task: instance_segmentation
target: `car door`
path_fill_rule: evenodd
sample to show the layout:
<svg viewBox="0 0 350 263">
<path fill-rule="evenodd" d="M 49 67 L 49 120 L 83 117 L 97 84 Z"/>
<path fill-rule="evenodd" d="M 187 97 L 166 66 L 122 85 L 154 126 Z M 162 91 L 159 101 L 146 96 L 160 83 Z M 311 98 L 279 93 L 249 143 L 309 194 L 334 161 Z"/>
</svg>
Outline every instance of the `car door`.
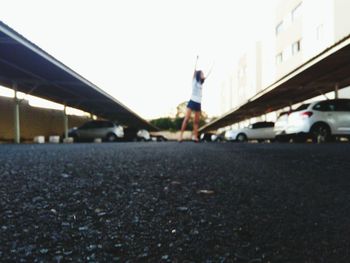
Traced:
<svg viewBox="0 0 350 263">
<path fill-rule="evenodd" d="M 248 133 L 247 135 L 249 139 L 254 139 L 252 140 L 259 139 L 261 138 L 261 128 L 259 124 L 260 123 L 255 123 L 253 124 L 248 126 L 249 131 L 246 133 Z"/>
<path fill-rule="evenodd" d="M 104 128 L 100 126 L 103 126 L 103 122 L 101 121 L 91 121 L 86 129 L 84 129 L 84 139 L 92 140 L 96 138 L 103 138 L 104 136 L 105 135 L 101 136 L 101 129 Z"/>
<path fill-rule="evenodd" d="M 340 135 L 349 135 L 350 133 L 350 100 L 337 100 L 335 106 L 335 119 L 337 128 L 336 133 Z"/>
<path fill-rule="evenodd" d="M 88 122 L 84 124 L 80 127 L 78 129 L 76 132 L 79 138 L 84 140 L 85 139 L 90 139 L 91 135 L 91 130 L 93 127 L 93 122 Z"/>
<path fill-rule="evenodd" d="M 263 123 L 263 125 L 261 129 L 261 139 L 273 139 L 275 137 L 274 128 L 274 123 L 272 122 L 267 122 Z"/>
<path fill-rule="evenodd" d="M 113 127 L 112 123 L 110 123 L 106 121 L 95 121 L 93 126 L 91 130 L 90 131 L 90 138 L 92 139 L 99 138 L 104 139 L 108 133 L 110 125 L 111 126 Z"/>
<path fill-rule="evenodd" d="M 95 138 L 105 138 L 110 131 L 112 131 L 113 125 L 113 123 L 106 121 L 100 121 L 96 126 L 94 132 Z"/>
<path fill-rule="evenodd" d="M 312 124 L 319 122 L 324 122 L 330 126 L 332 134 L 336 134 L 338 130 L 338 125 L 337 120 L 336 122 L 337 116 L 335 110 L 335 101 L 333 100 L 326 100 L 318 103 L 314 105 L 312 109 L 314 112 L 313 117 L 312 115 L 313 122 Z"/>
<path fill-rule="evenodd" d="M 256 139 L 262 139 L 260 140 L 271 139 L 275 137 L 273 129 L 274 124 L 270 122 L 260 122 L 262 123 L 257 123 L 258 125 Z"/>
</svg>

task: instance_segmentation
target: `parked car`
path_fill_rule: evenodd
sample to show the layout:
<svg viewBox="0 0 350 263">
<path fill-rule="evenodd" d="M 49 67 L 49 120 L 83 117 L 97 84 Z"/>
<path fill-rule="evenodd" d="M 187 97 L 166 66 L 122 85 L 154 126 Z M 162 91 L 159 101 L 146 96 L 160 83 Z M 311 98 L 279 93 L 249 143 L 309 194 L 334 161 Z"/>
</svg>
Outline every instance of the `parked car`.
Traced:
<svg viewBox="0 0 350 263">
<path fill-rule="evenodd" d="M 215 141 L 212 139 L 215 139 L 215 133 L 209 132 L 205 133 L 201 133 L 200 136 L 200 141 L 209 142 Z"/>
<path fill-rule="evenodd" d="M 138 131 L 137 134 L 137 138 L 141 141 L 149 141 L 151 140 L 151 136 L 149 132 L 147 130 L 143 129 L 142 129 Z"/>
<path fill-rule="evenodd" d="M 154 141 L 159 142 L 168 141 L 168 140 L 165 136 L 161 135 L 151 135 L 151 140 Z"/>
<path fill-rule="evenodd" d="M 208 133 L 204 133 L 200 134 L 200 140 L 206 142 L 220 142 L 224 140 L 224 133 L 217 134 L 213 132 L 206 132 Z"/>
<path fill-rule="evenodd" d="M 288 124 L 286 129 L 286 133 L 294 138 L 298 141 L 304 141 L 308 138 L 312 138 L 313 142 L 324 142 L 329 141 L 336 136 L 350 137 L 350 99 L 335 99 L 331 100 L 319 101 L 308 104 L 304 104 L 294 111 L 288 116 Z"/>
<path fill-rule="evenodd" d="M 282 112 L 278 117 L 276 121 L 274 126 L 275 140 L 279 142 L 287 142 L 290 140 L 290 136 L 286 134 L 286 130 L 288 123 L 288 117 L 291 112 Z"/>
<path fill-rule="evenodd" d="M 213 141 L 217 142 L 221 142 L 225 141 L 225 132 L 221 132 L 221 133 L 213 135 L 212 138 Z"/>
<path fill-rule="evenodd" d="M 147 130 L 143 129 L 140 130 L 136 128 L 132 127 L 127 127 L 125 128 L 124 129 L 124 134 L 123 141 L 149 141 L 151 140 L 151 136 L 149 132 Z"/>
<path fill-rule="evenodd" d="M 95 121 L 90 121 L 83 124 L 82 126 L 73 128 L 68 131 L 68 136 L 74 138 L 74 141 L 92 141 L 97 138 L 101 138 L 103 141 L 112 142 L 119 140 L 124 137 L 124 132 L 122 126 L 110 121 L 98 120 L 93 120 Z"/>
<path fill-rule="evenodd" d="M 227 131 L 225 134 L 225 139 L 228 141 L 233 141 L 244 142 L 250 140 L 257 140 L 260 142 L 267 140 L 274 140 L 275 138 L 275 134 L 273 129 L 274 127 L 274 123 L 272 122 L 257 122 L 253 124 L 252 124 L 247 127 L 242 129 L 238 129 Z"/>
</svg>

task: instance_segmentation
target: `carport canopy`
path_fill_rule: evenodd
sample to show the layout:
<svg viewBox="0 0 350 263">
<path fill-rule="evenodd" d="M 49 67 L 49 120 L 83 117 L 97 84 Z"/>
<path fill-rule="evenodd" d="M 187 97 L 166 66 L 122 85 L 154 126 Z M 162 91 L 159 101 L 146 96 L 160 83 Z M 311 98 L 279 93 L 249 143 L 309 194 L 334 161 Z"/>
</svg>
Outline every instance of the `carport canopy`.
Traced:
<svg viewBox="0 0 350 263">
<path fill-rule="evenodd" d="M 280 109 L 332 91 L 346 87 L 350 85 L 350 36 L 348 36 L 322 52 L 283 77 L 257 94 L 242 105 L 232 110 L 215 120 L 201 127 L 199 131 L 202 132 L 214 131 L 220 128 L 254 117 L 260 116 L 267 113 L 275 111 Z"/>
<path fill-rule="evenodd" d="M 5 24 L 0 21 L 0 85 L 15 89 L 18 91 L 45 99 L 74 108 L 82 110 L 103 118 L 128 126 L 151 131 L 155 131 L 158 129 L 139 116 L 117 100 L 63 64 L 34 44 L 29 41 Z"/>
</svg>

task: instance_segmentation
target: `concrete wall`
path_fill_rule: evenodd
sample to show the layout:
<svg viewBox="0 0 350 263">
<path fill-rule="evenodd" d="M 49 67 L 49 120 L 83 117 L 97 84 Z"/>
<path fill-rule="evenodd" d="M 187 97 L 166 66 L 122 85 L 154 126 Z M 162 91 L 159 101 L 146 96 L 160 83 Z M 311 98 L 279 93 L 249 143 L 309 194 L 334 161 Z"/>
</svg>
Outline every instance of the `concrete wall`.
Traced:
<svg viewBox="0 0 350 263">
<path fill-rule="evenodd" d="M 241 105 L 258 93 L 262 88 L 262 71 L 261 48 L 261 42 L 255 42 L 247 46 L 247 48 L 244 54 L 240 58 L 237 65 L 237 72 L 233 75 L 237 76 L 232 83 L 232 87 L 235 98 L 233 102 L 233 107 L 237 107 Z"/>
<path fill-rule="evenodd" d="M 335 43 L 335 25 L 334 0 L 321 0 L 323 1 L 315 0 L 305 0 L 303 3 L 303 30 L 302 35 L 303 43 L 302 47 L 304 56 L 304 62 L 309 59 L 317 55 L 327 48 Z"/>
<path fill-rule="evenodd" d="M 221 87 L 221 91 L 220 106 L 221 114 L 224 114 L 233 109 L 241 105 L 258 93 L 262 88 L 262 46 L 261 42 L 255 42 L 247 46 L 245 52 L 240 56 L 237 62 L 234 66 L 232 73 L 223 81 Z"/>
<path fill-rule="evenodd" d="M 29 102 L 25 100 L 20 103 L 20 124 L 21 140 L 32 140 L 35 136 L 44 135 L 47 140 L 50 135 L 61 135 L 64 133 L 63 112 L 56 110 L 32 107 L 27 103 Z M 0 97 L 0 141 L 14 141 L 14 109 L 13 98 Z M 74 116 L 70 115 L 68 124 L 69 128 L 76 126 L 79 126 L 90 119 L 86 117 Z"/>
</svg>

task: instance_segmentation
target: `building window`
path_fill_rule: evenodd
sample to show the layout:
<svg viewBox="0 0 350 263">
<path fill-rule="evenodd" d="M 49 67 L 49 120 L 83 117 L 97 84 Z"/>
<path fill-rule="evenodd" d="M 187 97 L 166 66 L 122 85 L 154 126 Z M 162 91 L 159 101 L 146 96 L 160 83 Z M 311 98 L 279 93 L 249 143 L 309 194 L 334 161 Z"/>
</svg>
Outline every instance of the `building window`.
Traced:
<svg viewBox="0 0 350 263">
<path fill-rule="evenodd" d="M 300 52 L 301 48 L 301 40 L 299 40 L 295 42 L 292 44 L 292 54 L 293 56 L 298 53 Z"/>
<path fill-rule="evenodd" d="M 277 54 L 276 57 L 276 63 L 277 65 L 282 63 L 283 61 L 283 53 L 281 52 Z"/>
<path fill-rule="evenodd" d="M 301 12 L 301 8 L 302 2 L 301 2 L 292 10 L 291 17 L 292 22 L 294 22 L 299 16 L 300 18 Z"/>
<path fill-rule="evenodd" d="M 276 36 L 280 34 L 283 28 L 283 21 L 282 21 L 276 26 L 275 31 Z"/>
</svg>

